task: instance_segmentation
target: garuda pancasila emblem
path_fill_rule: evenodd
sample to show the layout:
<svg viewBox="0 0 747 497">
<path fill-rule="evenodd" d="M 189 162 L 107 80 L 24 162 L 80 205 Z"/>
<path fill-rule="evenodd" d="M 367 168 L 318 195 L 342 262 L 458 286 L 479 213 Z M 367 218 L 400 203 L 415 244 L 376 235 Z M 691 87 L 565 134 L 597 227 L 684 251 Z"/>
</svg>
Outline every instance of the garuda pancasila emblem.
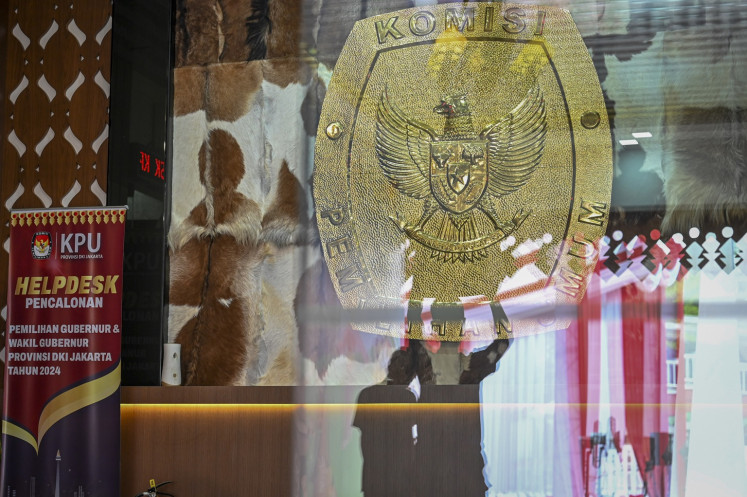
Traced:
<svg viewBox="0 0 747 497">
<path fill-rule="evenodd" d="M 545 103 L 538 85 L 534 85 L 524 99 L 508 114 L 486 126 L 479 134 L 473 129 L 472 116 L 466 94 L 447 95 L 432 111 L 445 116 L 444 132 L 440 135 L 431 127 L 408 117 L 390 100 L 386 89 L 382 92 L 377 111 L 376 150 L 381 168 L 391 184 L 403 194 L 424 201 L 424 212 L 416 224 L 409 224 L 400 216 L 390 216 L 400 230 L 419 243 L 431 249 L 431 256 L 444 261 L 475 261 L 487 256 L 486 249 L 518 228 L 532 211 L 520 207 L 509 222 L 501 221 L 493 202 L 522 188 L 530 179 L 542 157 L 547 126 Z M 484 235 L 485 229 L 479 230 L 476 216 L 485 215 L 494 229 Z"/>
</svg>

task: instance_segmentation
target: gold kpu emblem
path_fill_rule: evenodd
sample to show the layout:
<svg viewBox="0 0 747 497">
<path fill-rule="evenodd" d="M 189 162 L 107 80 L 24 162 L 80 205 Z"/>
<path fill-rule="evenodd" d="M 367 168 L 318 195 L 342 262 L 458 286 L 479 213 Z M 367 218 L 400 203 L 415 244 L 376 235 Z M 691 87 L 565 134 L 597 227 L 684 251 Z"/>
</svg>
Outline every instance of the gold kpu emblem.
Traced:
<svg viewBox="0 0 747 497">
<path fill-rule="evenodd" d="M 612 173 L 612 142 L 602 92 L 587 50 L 568 12 L 556 8 L 494 3 L 456 3 L 399 11 L 357 22 L 336 64 L 323 107 L 315 152 L 314 194 L 319 230 L 326 261 L 340 299 L 357 329 L 382 334 L 432 340 L 484 340 L 559 329 L 567 325 L 595 267 L 608 216 Z"/>
</svg>

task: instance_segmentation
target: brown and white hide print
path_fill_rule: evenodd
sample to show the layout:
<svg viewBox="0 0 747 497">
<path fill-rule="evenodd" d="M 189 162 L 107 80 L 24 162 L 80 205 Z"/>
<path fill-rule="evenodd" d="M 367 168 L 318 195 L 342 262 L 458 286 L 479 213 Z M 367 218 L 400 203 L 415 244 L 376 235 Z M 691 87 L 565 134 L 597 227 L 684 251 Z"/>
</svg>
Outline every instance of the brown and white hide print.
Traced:
<svg viewBox="0 0 747 497">
<path fill-rule="evenodd" d="M 298 348 L 292 304 L 297 281 L 303 269 L 304 244 L 311 238 L 308 227 L 309 212 L 307 194 L 302 185 L 308 184 L 306 136 L 300 111 L 309 83 L 291 83 L 284 89 L 265 80 L 264 69 L 269 61 L 208 65 L 206 88 L 219 90 L 206 95 L 206 108 L 174 119 L 175 151 L 183 138 L 188 143 L 175 155 L 181 174 L 175 186 L 170 239 L 172 254 L 172 290 L 169 338 L 181 344 L 185 384 L 295 384 L 298 379 L 294 366 L 298 361 Z M 202 291 L 190 288 L 190 299 L 177 299 L 183 287 L 198 274 Z M 182 253 L 197 244 L 205 254 L 202 258 Z M 257 86 L 248 89 L 236 82 L 246 83 L 245 74 Z M 195 142 L 201 138 L 203 142 L 195 154 Z"/>
<path fill-rule="evenodd" d="M 308 164 L 308 137 L 300 111 L 311 84 L 311 67 L 297 56 L 298 34 L 269 39 L 265 46 L 284 58 L 276 60 L 253 60 L 246 20 L 253 18 L 262 19 L 255 5 L 245 2 L 207 1 L 185 1 L 178 4 L 174 112 L 174 159 L 172 219 L 169 237 L 171 261 L 169 340 L 182 344 L 183 383 L 199 385 L 294 384 L 298 381 L 298 341 L 292 305 L 297 282 L 302 272 L 304 245 L 309 239 Z"/>
<path fill-rule="evenodd" d="M 308 13 L 318 13 L 319 5 L 313 2 L 256 0 L 252 2 L 183 0 L 177 6 L 176 68 L 174 72 L 174 159 L 172 215 L 170 234 L 171 279 L 168 340 L 182 345 L 182 382 L 189 385 L 265 385 L 347 383 L 356 364 L 367 363 L 369 373 L 357 380 L 365 385 L 384 379 L 389 348 L 373 356 L 356 352 L 360 347 L 330 333 L 328 339 L 343 345 L 334 350 L 344 359 L 325 365 L 326 358 L 310 353 L 302 357 L 295 305 L 301 276 L 321 264 L 313 218 L 310 184 L 313 167 L 314 138 L 325 87 L 306 51 L 316 22 L 302 22 Z M 394 340 L 377 338 L 373 341 L 391 344 Z"/>
</svg>

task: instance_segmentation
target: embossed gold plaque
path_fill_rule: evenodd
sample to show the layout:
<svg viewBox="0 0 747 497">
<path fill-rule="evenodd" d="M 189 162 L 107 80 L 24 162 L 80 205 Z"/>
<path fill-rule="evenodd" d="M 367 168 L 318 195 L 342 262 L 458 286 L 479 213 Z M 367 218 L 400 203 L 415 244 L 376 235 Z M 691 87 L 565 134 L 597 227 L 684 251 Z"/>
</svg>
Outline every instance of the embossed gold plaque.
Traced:
<svg viewBox="0 0 747 497">
<path fill-rule="evenodd" d="M 314 196 L 324 256 L 343 307 L 362 312 L 351 314 L 356 328 L 374 333 L 439 340 L 480 340 L 552 330 L 566 327 L 574 306 L 581 298 L 596 263 L 598 242 L 604 234 L 608 218 L 612 175 L 612 142 L 602 93 L 592 62 L 569 12 L 556 8 L 494 3 L 459 3 L 398 11 L 357 22 L 335 67 L 323 107 L 315 151 Z"/>
</svg>

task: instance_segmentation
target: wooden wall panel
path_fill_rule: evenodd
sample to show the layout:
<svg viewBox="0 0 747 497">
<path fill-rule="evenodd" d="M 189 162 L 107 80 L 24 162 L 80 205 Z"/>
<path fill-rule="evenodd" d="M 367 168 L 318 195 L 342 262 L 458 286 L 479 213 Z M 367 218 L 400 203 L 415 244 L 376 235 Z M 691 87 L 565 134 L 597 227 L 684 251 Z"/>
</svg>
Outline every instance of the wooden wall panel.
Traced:
<svg viewBox="0 0 747 497">
<path fill-rule="evenodd" d="M 236 405 L 160 404 L 155 405 L 123 405 L 121 412 L 122 496 L 133 496 L 147 489 L 149 479 L 154 478 L 159 482 L 170 480 L 175 482 L 165 487 L 164 491 L 182 496 L 290 496 L 291 481 L 292 425 L 295 405 Z"/>
<path fill-rule="evenodd" d="M 105 205 L 107 184 L 109 83 L 111 58 L 111 0 L 10 0 L 4 17 L 7 34 L 3 80 L 2 131 L 0 196 L 0 282 L 7 281 L 9 218 L 11 208 L 69 207 Z M 2 312 L 0 323 L 0 352 L 4 351 L 6 285 L 2 282 L 0 289 Z"/>
<path fill-rule="evenodd" d="M 193 495 L 299 497 L 361 495 L 341 493 L 342 480 L 353 478 L 346 488 L 359 489 L 362 459 L 358 457 L 334 457 L 346 451 L 363 455 L 371 473 L 391 485 L 400 479 L 451 490 L 444 495 L 483 495 L 479 385 L 449 385 L 425 387 L 420 402 L 401 403 L 402 386 L 375 386 L 361 399 L 358 390 L 347 387 L 234 387 L 222 386 L 158 387 L 122 387 L 121 392 L 121 496 L 128 497 L 146 490 L 149 479 L 174 481 L 163 490 L 178 496 Z M 395 469 L 393 461 L 403 461 L 393 450 L 410 444 L 410 422 L 418 423 L 419 441 L 427 458 Z M 368 433 L 366 448 L 359 436 L 363 429 Z M 358 428 L 351 426 L 356 412 L 360 414 Z M 459 492 L 471 486 L 479 492 Z M 435 489 L 426 495 L 443 495 Z M 390 495 L 412 495 L 408 492 Z"/>
</svg>

